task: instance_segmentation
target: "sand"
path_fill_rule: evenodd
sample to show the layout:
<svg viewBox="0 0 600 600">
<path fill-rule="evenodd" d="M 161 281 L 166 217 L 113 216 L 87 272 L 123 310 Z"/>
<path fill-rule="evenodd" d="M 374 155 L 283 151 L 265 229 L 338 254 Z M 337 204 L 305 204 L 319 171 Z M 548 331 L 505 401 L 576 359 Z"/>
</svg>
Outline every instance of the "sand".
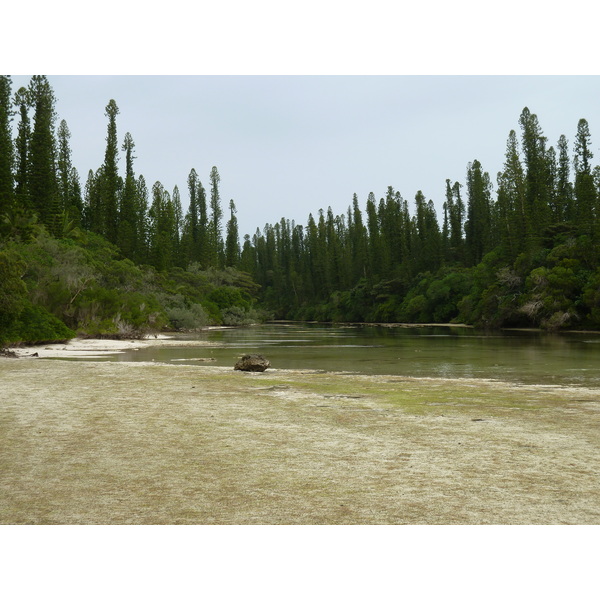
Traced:
<svg viewBox="0 0 600 600">
<path fill-rule="evenodd" d="M 264 373 L 243 373 L 230 368 L 200 365 L 61 360 L 58 356 L 100 355 L 134 345 L 175 343 L 167 338 L 129 342 L 77 340 L 65 345 L 17 349 L 22 358 L 0 358 L 0 524 L 600 524 L 600 390 L 572 387 L 515 385 L 491 380 L 449 380 L 270 369 Z M 34 352 L 57 360 L 25 358 Z"/>
</svg>

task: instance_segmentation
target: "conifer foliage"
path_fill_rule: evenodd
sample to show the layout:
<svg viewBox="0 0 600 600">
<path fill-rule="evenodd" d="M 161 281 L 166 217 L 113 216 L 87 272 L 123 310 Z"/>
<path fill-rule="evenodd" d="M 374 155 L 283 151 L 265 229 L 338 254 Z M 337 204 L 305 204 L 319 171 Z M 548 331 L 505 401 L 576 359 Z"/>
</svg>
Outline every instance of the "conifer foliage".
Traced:
<svg viewBox="0 0 600 600">
<path fill-rule="evenodd" d="M 600 167 L 592 167 L 591 138 L 587 121 L 578 121 L 572 162 L 575 176 L 571 181 L 568 139 L 562 134 L 555 148 L 548 145 L 536 115 L 524 107 L 519 119 L 521 137 L 513 130 L 509 132 L 503 170 L 497 174 L 497 187 L 477 159 L 467 165 L 465 183 L 446 181 L 441 230 L 433 202 L 417 191 L 411 213 L 408 203 L 391 186 L 378 202 L 373 192 L 366 198 L 366 225 L 355 194 L 345 216 L 320 211 L 318 220 L 309 215 L 306 227 L 284 221 L 266 226 L 253 237 L 253 246 L 244 250 L 252 265 L 246 267 L 263 287 L 263 299 L 279 318 L 349 321 L 385 321 L 408 322 L 459 321 L 492 328 L 511 325 L 544 327 L 551 329 L 573 326 L 600 327 L 597 285 L 600 275 Z M 291 244 L 289 232 L 293 231 L 298 244 Z"/>
<path fill-rule="evenodd" d="M 372 191 L 363 205 L 355 193 L 346 212 L 337 216 L 330 207 L 309 214 L 305 226 L 284 218 L 244 236 L 241 248 L 235 201 L 230 199 L 225 226 L 221 195 L 221 176 L 216 166 L 211 167 L 205 189 L 195 168 L 190 169 L 183 198 L 177 186 L 170 192 L 157 180 L 152 185 L 134 171 L 136 145 L 128 131 L 119 143 L 118 126 L 119 108 L 112 98 L 105 107 L 107 126 L 103 164 L 89 170 L 83 192 L 70 147 L 71 132 L 65 120 L 58 122 L 53 91 L 46 76 L 33 76 L 29 86 L 12 93 L 10 76 L 0 76 L 0 262 L 8 281 L 0 293 L 19 296 L 9 306 L 39 316 L 39 307 L 75 327 L 83 324 L 99 332 L 125 328 L 121 315 L 128 314 L 131 323 L 169 323 L 182 327 L 201 322 L 246 323 L 257 298 L 277 318 L 332 321 L 399 322 L 459 321 L 484 326 L 600 327 L 600 166 L 593 166 L 593 146 L 587 120 L 579 119 L 572 148 L 565 134 L 550 146 L 536 115 L 525 107 L 507 138 L 503 167 L 494 180 L 476 158 L 466 166 L 464 180 L 439 182 L 443 213 L 437 214 L 434 201 L 418 190 L 410 203 L 390 185 L 379 199 Z M 61 259 L 64 269 L 49 280 L 32 266 L 38 260 L 49 266 Z M 141 298 L 137 309 L 131 303 L 131 291 L 145 287 L 155 295 Z M 28 298 L 18 280 L 29 277 Z M 42 280 L 50 291 L 42 293 Z"/>
</svg>

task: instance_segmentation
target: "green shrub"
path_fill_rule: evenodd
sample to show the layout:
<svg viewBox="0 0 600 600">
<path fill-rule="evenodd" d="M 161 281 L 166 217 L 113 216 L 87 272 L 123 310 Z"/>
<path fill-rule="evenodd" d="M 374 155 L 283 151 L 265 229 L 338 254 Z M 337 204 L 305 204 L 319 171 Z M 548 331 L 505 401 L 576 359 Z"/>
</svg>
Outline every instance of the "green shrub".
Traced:
<svg viewBox="0 0 600 600">
<path fill-rule="evenodd" d="M 26 301 L 25 306 L 11 328 L 10 332 L 11 342 L 38 343 L 58 342 L 67 340 L 75 337 L 76 333 L 68 327 L 61 321 L 42 307 Z"/>
</svg>

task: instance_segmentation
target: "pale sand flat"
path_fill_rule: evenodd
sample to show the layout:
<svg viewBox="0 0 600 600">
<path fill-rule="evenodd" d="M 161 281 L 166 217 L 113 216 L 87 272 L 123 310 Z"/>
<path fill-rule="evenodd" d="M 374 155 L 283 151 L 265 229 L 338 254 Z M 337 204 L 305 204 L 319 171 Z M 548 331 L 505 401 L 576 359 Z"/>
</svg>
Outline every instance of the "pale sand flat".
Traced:
<svg viewBox="0 0 600 600">
<path fill-rule="evenodd" d="M 550 386 L 522 386 L 482 380 L 447 380 L 276 370 L 251 375 L 223 367 L 135 363 L 21 359 L 0 359 L 0 523 L 9 524 L 600 524 L 600 397 L 598 390 Z"/>
</svg>

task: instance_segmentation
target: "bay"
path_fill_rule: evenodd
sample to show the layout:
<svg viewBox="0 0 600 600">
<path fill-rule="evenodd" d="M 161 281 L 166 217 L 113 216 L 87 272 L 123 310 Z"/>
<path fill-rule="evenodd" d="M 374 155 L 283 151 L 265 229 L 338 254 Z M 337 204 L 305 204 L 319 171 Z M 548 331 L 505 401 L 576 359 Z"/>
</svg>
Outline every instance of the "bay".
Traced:
<svg viewBox="0 0 600 600">
<path fill-rule="evenodd" d="M 330 325 L 303 323 L 272 323 L 246 328 L 213 329 L 193 334 L 177 334 L 172 337 L 182 341 L 199 340 L 209 342 L 210 346 L 154 347 L 107 356 L 106 360 L 131 361 L 153 361 L 178 364 L 225 366 L 232 367 L 242 354 L 261 353 L 269 359 L 273 368 L 288 369 L 338 371 L 365 374 L 447 378 L 480 378 L 540 385 L 578 385 L 600 388 L 600 335 L 595 333 L 552 333 L 519 330 L 488 333 L 465 327 L 439 326 L 396 327 L 361 325 Z"/>
</svg>

